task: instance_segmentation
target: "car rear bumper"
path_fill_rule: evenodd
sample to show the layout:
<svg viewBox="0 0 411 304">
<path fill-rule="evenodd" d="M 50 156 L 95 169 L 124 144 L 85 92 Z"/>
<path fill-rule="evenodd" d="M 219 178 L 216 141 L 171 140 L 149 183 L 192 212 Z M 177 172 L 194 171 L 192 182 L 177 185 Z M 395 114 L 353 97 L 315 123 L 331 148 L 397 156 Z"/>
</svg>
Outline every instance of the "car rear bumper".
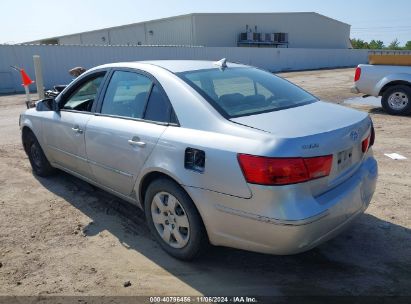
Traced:
<svg viewBox="0 0 411 304">
<path fill-rule="evenodd" d="M 300 188 L 298 192 L 290 186 L 284 193 L 277 194 L 279 188 L 250 185 L 254 196 L 248 200 L 197 188 L 185 187 L 198 208 L 202 217 L 212 244 L 272 254 L 294 254 L 308 250 L 334 237 L 345 228 L 368 207 L 375 190 L 378 172 L 377 164 L 374 158 L 370 155 L 350 178 L 328 192 L 317 197 L 310 195 Z"/>
<path fill-rule="evenodd" d="M 355 86 L 352 86 L 350 91 L 352 92 L 350 93 L 359 94 L 360 93 L 359 89 L 354 85 Z"/>
</svg>

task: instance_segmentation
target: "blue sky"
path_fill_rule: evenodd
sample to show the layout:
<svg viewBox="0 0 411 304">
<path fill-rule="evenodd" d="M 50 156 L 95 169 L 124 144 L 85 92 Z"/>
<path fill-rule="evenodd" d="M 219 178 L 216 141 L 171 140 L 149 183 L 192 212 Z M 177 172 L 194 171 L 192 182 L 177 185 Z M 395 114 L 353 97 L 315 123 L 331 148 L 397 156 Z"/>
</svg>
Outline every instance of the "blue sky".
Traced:
<svg viewBox="0 0 411 304">
<path fill-rule="evenodd" d="M 104 0 L 74 0 L 66 1 L 44 0 L 19 0 L 17 1 L 0 1 L 0 43 L 15 43 L 114 26 L 193 12 L 273 12 L 314 11 L 347 23 L 352 25 L 351 37 L 368 40 L 375 39 L 383 40 L 387 44 L 397 37 L 402 44 L 411 39 L 411 0 L 346 0 L 342 1 L 322 0 L 172 0 L 116 0 L 112 1 Z"/>
</svg>

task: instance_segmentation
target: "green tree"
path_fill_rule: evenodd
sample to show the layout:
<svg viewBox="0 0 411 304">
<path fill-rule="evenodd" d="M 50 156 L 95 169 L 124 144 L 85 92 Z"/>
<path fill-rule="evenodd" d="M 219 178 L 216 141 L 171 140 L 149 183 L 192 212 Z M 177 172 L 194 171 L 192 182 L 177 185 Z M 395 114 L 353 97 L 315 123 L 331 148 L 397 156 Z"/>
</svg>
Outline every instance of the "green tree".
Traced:
<svg viewBox="0 0 411 304">
<path fill-rule="evenodd" d="M 405 45 L 405 49 L 407 50 L 411 50 L 411 41 L 407 41 Z"/>
<path fill-rule="evenodd" d="M 371 40 L 369 44 L 369 48 L 372 49 L 383 49 L 385 46 L 383 42 L 384 41 L 379 40 L 375 41 L 377 40 Z"/>
<path fill-rule="evenodd" d="M 393 40 L 388 47 L 388 49 L 393 50 L 397 50 L 401 49 L 399 45 L 399 42 L 397 38 Z"/>
<path fill-rule="evenodd" d="M 351 38 L 351 43 L 353 48 L 356 49 L 368 49 L 369 47 L 368 43 L 361 39 L 359 39 L 353 38 L 352 40 Z"/>
</svg>

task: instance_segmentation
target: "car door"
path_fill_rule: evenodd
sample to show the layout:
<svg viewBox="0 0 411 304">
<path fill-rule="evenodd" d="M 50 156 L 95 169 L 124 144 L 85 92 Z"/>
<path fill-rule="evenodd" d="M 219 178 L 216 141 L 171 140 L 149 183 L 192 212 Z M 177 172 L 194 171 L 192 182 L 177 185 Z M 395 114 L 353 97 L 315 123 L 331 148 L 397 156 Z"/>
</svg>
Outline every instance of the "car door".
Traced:
<svg viewBox="0 0 411 304">
<path fill-rule="evenodd" d="M 88 159 L 97 182 L 123 195 L 130 195 L 139 172 L 155 146 L 159 138 L 167 127 L 170 118 L 171 106 L 159 85 L 154 84 L 154 79 L 142 73 L 124 70 L 115 70 L 112 75 L 101 104 L 98 113 L 88 121 L 86 135 L 86 147 Z M 166 100 L 167 106 L 163 108 L 162 114 L 152 114 L 145 120 L 145 113 L 152 113 L 149 100 L 153 101 Z"/>
<path fill-rule="evenodd" d="M 48 112 L 49 117 L 43 121 L 43 129 L 48 152 L 50 156 L 51 161 L 57 165 L 91 179 L 92 177 L 91 170 L 87 162 L 85 142 L 85 130 L 87 122 L 93 115 L 92 110 L 97 100 L 106 72 L 107 71 L 100 71 L 95 73 L 87 75 L 79 80 L 69 87 L 67 91 L 58 99 L 59 111 Z"/>
</svg>

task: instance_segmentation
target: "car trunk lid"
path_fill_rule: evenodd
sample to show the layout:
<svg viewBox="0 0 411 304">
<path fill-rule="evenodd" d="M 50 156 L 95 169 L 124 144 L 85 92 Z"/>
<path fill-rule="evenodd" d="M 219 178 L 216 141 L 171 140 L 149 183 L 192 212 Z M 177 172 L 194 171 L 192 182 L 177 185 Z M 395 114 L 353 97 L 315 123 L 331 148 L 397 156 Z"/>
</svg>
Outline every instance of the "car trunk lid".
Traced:
<svg viewBox="0 0 411 304">
<path fill-rule="evenodd" d="M 325 192 L 343 182 L 353 174 L 362 162 L 365 154 L 362 150 L 362 141 L 370 136 L 371 124 L 368 114 L 345 107 L 319 101 L 306 105 L 289 109 L 230 119 L 235 123 L 261 130 L 273 134 L 275 138 L 275 144 L 261 156 L 284 158 L 302 157 L 307 158 L 329 155 L 333 156 L 332 168 L 329 176 L 307 182 L 314 196 Z"/>
</svg>

